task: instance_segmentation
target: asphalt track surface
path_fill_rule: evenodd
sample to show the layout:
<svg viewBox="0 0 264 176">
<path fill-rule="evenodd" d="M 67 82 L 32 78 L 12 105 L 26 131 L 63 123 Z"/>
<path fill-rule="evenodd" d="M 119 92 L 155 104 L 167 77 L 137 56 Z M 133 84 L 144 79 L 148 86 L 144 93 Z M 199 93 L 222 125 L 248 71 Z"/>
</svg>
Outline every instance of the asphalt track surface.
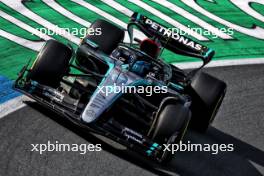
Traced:
<svg viewBox="0 0 264 176">
<path fill-rule="evenodd" d="M 264 69 L 264 65 L 253 65 L 249 66 L 234 66 L 214 68 L 208 68 L 206 71 L 226 81 L 228 85 L 228 90 L 222 106 L 213 124 L 206 134 L 200 134 L 194 131 L 188 131 L 185 140 L 189 140 L 193 143 L 207 143 L 212 144 L 217 143 L 234 144 L 235 152 L 222 152 L 216 155 L 213 155 L 207 152 L 179 152 L 168 166 L 152 169 L 148 164 L 133 153 L 114 148 L 103 141 L 87 133 L 85 133 L 56 115 L 42 108 L 34 103 L 9 115 L 0 120 L 0 176 L 33 175 L 43 176 L 46 175 L 70 175 L 74 176 L 85 175 L 139 175 L 143 176 L 150 175 L 164 175 L 165 173 L 170 175 L 215 176 L 222 175 L 229 176 L 259 176 L 264 175 Z M 103 150 L 100 152 L 91 152 L 81 155 L 77 152 L 47 152 L 41 155 L 36 152 L 31 152 L 31 144 L 43 143 L 47 143 L 48 140 L 52 142 L 85 144 L 94 143 L 103 143 Z"/>
</svg>

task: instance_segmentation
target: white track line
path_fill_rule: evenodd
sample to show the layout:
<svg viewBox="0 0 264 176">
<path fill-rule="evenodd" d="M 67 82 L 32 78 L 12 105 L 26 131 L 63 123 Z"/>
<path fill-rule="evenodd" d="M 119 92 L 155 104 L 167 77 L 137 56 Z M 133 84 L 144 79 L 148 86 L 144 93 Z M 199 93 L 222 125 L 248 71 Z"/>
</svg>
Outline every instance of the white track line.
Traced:
<svg viewBox="0 0 264 176">
<path fill-rule="evenodd" d="M 92 11 L 96 13 L 101 16 L 102 16 L 111 21 L 126 29 L 127 25 L 127 24 L 113 16 L 94 6 L 90 4 L 89 3 L 82 0 L 70 0 Z M 124 38 L 125 42 L 129 42 L 129 36 L 126 31 L 125 40 Z"/>
<path fill-rule="evenodd" d="M 50 7 L 58 12 L 64 16 L 84 26 L 88 27 L 92 24 L 91 23 L 85 20 L 84 20 L 76 15 L 72 13 L 57 3 L 55 2 L 57 1 L 51 0 L 41 0 Z"/>
<path fill-rule="evenodd" d="M 92 5 L 85 1 L 81 0 L 70 0 L 88 9 L 109 20 L 126 29 L 127 28 L 127 24 L 124 22 L 104 11 Z M 138 38 L 146 38 L 144 34 L 141 32 L 137 30 L 134 30 L 134 36 Z M 130 39 L 129 41 L 129 36 L 127 32 L 126 31 L 124 42 L 129 43 Z"/>
<path fill-rule="evenodd" d="M 264 39 L 264 29 L 260 27 L 256 26 L 256 28 L 246 28 L 232 23 L 221 18 L 217 16 L 212 13 L 209 12 L 200 6 L 193 0 L 181 0 L 181 2 L 182 2 L 191 8 L 202 14 L 215 21 L 228 27 L 240 32 L 241 33 L 254 37 L 260 39 Z"/>
<path fill-rule="evenodd" d="M 44 4 L 45 3 L 56 11 L 60 13 L 66 17 L 78 23 L 87 27 L 88 27 L 92 24 L 91 23 L 85 20 L 84 20 L 77 16 L 73 14 L 61 6 L 53 0 L 43 0 Z M 128 27 L 127 26 L 127 24 L 123 22 L 116 18 L 92 5 L 85 2 L 78 2 L 84 5 L 84 7 L 89 9 L 100 15 L 105 17 L 110 20 L 114 20 L 112 21 L 119 25 L 120 25 L 124 28 Z M 135 30 L 135 36 L 136 34 L 138 38 L 145 38 L 145 36 L 141 33 L 140 32 Z M 129 39 L 128 33 L 126 31 L 124 42 L 129 43 L 130 40 Z M 132 11 L 132 13 L 131 16 L 133 13 Z M 77 4 L 77 1 L 76 2 Z"/>
<path fill-rule="evenodd" d="M 17 26 L 31 33 L 32 34 L 33 34 L 45 40 L 53 39 L 51 37 L 41 32 L 25 23 L 4 12 L 0 10 L 0 16 L 5 19 Z"/>
<path fill-rule="evenodd" d="M 231 59 L 225 60 L 220 60 L 212 61 L 207 65 L 204 67 L 216 67 L 229 66 L 246 65 L 260 64 L 264 64 L 264 58 L 248 58 L 246 59 L 235 59 L 229 60 Z M 181 63 L 176 63 L 172 64 L 182 69 L 188 69 L 197 68 L 202 65 L 201 62 L 183 62 Z"/>
<path fill-rule="evenodd" d="M 230 0 L 236 7 L 240 8 L 243 12 L 248 14 L 248 15 L 257 19 L 262 22 L 264 22 L 264 15 L 258 12 L 253 8 L 252 9 L 251 3 L 257 3 L 263 5 L 264 5 L 264 1 L 262 0 L 255 0 L 251 2 L 250 2 L 251 0 L 238 1 L 236 0 Z"/>
<path fill-rule="evenodd" d="M 106 19 L 110 20 L 115 23 L 119 25 L 124 28 L 128 27 L 126 26 L 128 25 L 124 22 L 104 11 L 96 7 L 85 1 L 81 0 L 70 0 L 92 11 L 100 15 L 101 16 L 105 17 Z"/>
<path fill-rule="evenodd" d="M 134 12 L 129 9 L 125 7 L 113 0 L 100 0 L 103 2 L 113 8 L 126 15 L 126 16 L 130 16 L 129 17 L 133 15 Z"/>
<path fill-rule="evenodd" d="M 30 49 L 35 51 L 39 51 L 44 43 L 45 42 L 34 42 L 17 36 L 7 32 L 0 29 L 0 36 L 5 38 L 22 46 Z"/>
<path fill-rule="evenodd" d="M 24 6 L 21 2 L 21 0 L 11 0 L 13 1 L 7 0 L 1 0 L 2 4 L 3 3 L 17 12 L 25 16 L 48 29 L 55 32 L 57 31 L 61 31 L 60 34 L 60 35 L 76 44 L 79 44 L 81 40 L 81 39 L 77 37 L 72 35 L 67 31 L 55 25 L 48 21 L 36 14 L 31 11 Z"/>
<path fill-rule="evenodd" d="M 187 31 L 186 32 L 190 31 L 190 28 L 187 27 L 183 25 L 177 21 L 168 16 L 154 8 L 149 5 L 145 3 L 140 0 L 127 0 L 130 2 L 142 8 L 156 16 L 162 19 L 175 27 L 176 27 L 183 31 Z M 201 35 L 194 31 L 190 35 L 201 41 L 206 41 L 209 40 L 205 37 Z"/>
<path fill-rule="evenodd" d="M 223 39 L 232 39 L 232 37 L 225 33 L 220 31 L 219 29 L 208 23 L 202 20 L 196 16 L 185 10 L 166 0 L 151 0 L 171 10 L 180 15 L 182 15 L 187 19 L 191 20 L 191 21 L 207 30 L 212 32 L 213 34 L 218 36 L 219 37 Z"/>
<path fill-rule="evenodd" d="M 21 96 L 17 97 L 6 102 L 2 104 L 0 104 L 0 119 L 9 114 L 21 108 L 25 107 L 25 104 L 22 102 L 26 99 L 28 99 L 24 96 Z"/>
</svg>

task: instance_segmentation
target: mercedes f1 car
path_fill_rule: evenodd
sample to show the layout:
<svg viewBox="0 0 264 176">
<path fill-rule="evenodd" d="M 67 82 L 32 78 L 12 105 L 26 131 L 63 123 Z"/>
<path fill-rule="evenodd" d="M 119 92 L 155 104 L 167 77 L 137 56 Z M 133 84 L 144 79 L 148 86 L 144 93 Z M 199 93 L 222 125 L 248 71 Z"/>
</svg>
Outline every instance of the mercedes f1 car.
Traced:
<svg viewBox="0 0 264 176">
<path fill-rule="evenodd" d="M 213 50 L 185 36 L 173 32 L 168 28 L 145 16 L 136 12 L 132 15 L 126 30 L 119 27 L 107 21 L 99 19 L 92 23 L 91 28 L 101 28 L 101 35 L 89 35 L 84 38 L 76 50 L 69 46 L 54 40 L 47 41 L 37 56 L 34 62 L 24 66 L 14 84 L 15 89 L 32 98 L 42 105 L 52 110 L 82 127 L 86 128 L 92 132 L 105 136 L 131 149 L 159 162 L 167 161 L 170 157 L 169 153 L 164 150 L 163 144 L 171 144 L 178 143 L 183 137 L 188 126 L 201 131 L 205 131 L 214 119 L 225 95 L 227 85 L 224 82 L 202 71 L 203 66 L 210 62 L 214 54 Z M 161 53 L 164 48 L 178 54 L 200 58 L 204 62 L 201 67 L 188 72 L 180 69 L 174 65 L 166 63 L 161 57 Z M 130 93 L 110 91 L 102 91 L 103 87 L 110 87 L 112 91 L 114 86 L 130 87 L 134 86 L 137 90 L 140 86 L 146 88 L 152 87 L 160 88 L 165 86 L 167 90 L 160 93 L 154 93 L 150 96 L 143 91 Z M 142 39 L 134 38 L 135 28 L 148 38 Z M 131 43 L 124 43 L 125 30 L 129 35 Z"/>
</svg>

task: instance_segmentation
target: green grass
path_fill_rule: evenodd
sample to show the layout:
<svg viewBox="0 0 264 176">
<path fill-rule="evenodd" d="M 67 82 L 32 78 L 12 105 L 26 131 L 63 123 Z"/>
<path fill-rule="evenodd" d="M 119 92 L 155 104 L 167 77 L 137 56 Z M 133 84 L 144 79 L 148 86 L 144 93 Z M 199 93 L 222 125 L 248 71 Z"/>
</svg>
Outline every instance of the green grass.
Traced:
<svg viewBox="0 0 264 176">
<path fill-rule="evenodd" d="M 205 36 L 211 41 L 201 42 L 201 43 L 212 48 L 216 51 L 215 60 L 225 59 L 246 58 L 255 58 L 264 57 L 264 40 L 257 39 L 235 31 L 233 36 L 234 40 L 224 40 L 220 38 L 214 38 L 211 36 Z M 32 57 L 34 58 L 37 53 L 4 38 L 5 37 L 0 37 L 0 62 L 0 75 L 4 75 L 14 80 L 18 71 L 27 60 Z M 197 2 L 201 7 L 221 18 L 238 25 L 248 28 L 250 28 L 255 25 L 264 28 L 264 23 L 250 16 L 235 6 L 229 0 L 216 0 L 217 4 L 202 0 L 197 0 Z M 60 27 L 69 29 L 86 27 L 71 20 L 67 17 L 57 12 L 39 0 L 35 0 L 32 2 L 27 2 L 26 7 L 43 18 Z M 92 22 L 99 18 L 105 18 L 71 1 L 57 0 L 56 2 L 74 14 L 87 21 Z M 195 28 L 200 26 L 183 16 L 176 13 L 169 9 L 149 0 L 142 0 L 144 2 L 160 11 L 170 17 L 186 26 L 190 26 Z M 31 41 L 37 41 L 41 38 L 35 36 L 2 18 L 0 18 L 0 28 L 5 31 Z M 86 1 L 104 11 L 126 23 L 129 21 L 130 18 L 98 0 L 86 0 Z M 155 20 L 160 23 L 169 27 L 173 27 L 161 18 L 127 1 L 121 0 L 117 0 L 115 1 L 131 10 L 139 12 Z M 218 28 L 228 28 L 225 26 L 212 20 L 186 5 L 180 1 L 176 0 L 167 0 L 182 8 L 210 24 Z M 16 12 L 2 3 L 0 1 L 0 10 L 1 10 L 31 26 L 34 28 L 43 28 L 43 26 Z M 198 61 L 198 59 L 184 56 L 176 55 L 166 50 L 163 51 L 162 58 L 169 62 L 181 62 Z M 264 15 L 264 6 L 256 3 L 251 3 L 252 8 L 263 15 Z M 70 41 L 58 35 L 51 35 L 55 39 L 68 44 Z M 72 45 L 76 48 L 78 45 Z"/>
</svg>

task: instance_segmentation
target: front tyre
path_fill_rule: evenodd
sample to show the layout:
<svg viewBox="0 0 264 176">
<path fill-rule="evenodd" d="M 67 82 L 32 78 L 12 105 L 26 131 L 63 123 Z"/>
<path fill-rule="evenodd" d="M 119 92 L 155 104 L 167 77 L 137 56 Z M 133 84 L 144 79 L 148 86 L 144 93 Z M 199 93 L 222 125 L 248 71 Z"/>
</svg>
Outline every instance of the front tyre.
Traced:
<svg viewBox="0 0 264 176">
<path fill-rule="evenodd" d="M 161 107 L 157 114 L 157 120 L 155 124 L 155 128 L 153 129 L 153 133 L 151 133 L 152 137 L 152 140 L 158 143 L 163 144 L 175 144 L 179 143 L 182 139 L 186 131 L 191 117 L 191 113 L 188 106 L 187 108 L 184 104 L 185 103 L 178 100 L 172 100 L 174 99 L 167 101 L 167 103 Z M 165 163 L 169 162 L 172 158 L 172 153 L 166 151 L 164 152 L 163 152 L 160 158 L 161 162 Z"/>
<path fill-rule="evenodd" d="M 69 68 L 69 62 L 71 58 L 72 54 L 72 52 L 71 48 L 57 41 L 53 40 L 48 40 L 44 45 L 39 53 L 32 66 L 27 76 L 27 79 L 37 81 L 38 83 L 53 87 L 55 88 L 59 86 L 60 81 L 62 78 L 67 72 Z"/>
</svg>

